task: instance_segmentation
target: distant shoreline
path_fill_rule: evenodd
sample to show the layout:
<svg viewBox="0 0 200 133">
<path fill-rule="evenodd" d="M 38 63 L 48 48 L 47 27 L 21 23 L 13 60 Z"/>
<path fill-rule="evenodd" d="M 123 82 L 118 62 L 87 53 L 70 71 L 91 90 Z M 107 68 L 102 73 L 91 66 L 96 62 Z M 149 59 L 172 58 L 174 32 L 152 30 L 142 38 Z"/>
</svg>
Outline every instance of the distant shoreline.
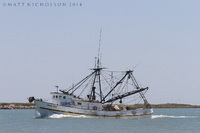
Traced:
<svg viewBox="0 0 200 133">
<path fill-rule="evenodd" d="M 36 109 L 36 105 L 33 103 L 0 103 L 0 110 L 3 109 Z M 184 104 L 168 103 L 166 104 L 151 104 L 151 107 L 154 108 L 200 108 L 200 105 L 196 105 Z M 141 104 L 137 104 L 135 105 L 127 105 L 130 106 L 132 108 L 141 108 L 144 106 Z"/>
<path fill-rule="evenodd" d="M 184 104 L 180 104 L 172 103 L 169 103 L 165 104 L 152 104 L 151 107 L 154 108 L 200 108 L 200 105 L 196 105 Z"/>
<path fill-rule="evenodd" d="M 0 103 L 0 109 L 36 109 L 36 105 L 33 103 Z"/>
</svg>

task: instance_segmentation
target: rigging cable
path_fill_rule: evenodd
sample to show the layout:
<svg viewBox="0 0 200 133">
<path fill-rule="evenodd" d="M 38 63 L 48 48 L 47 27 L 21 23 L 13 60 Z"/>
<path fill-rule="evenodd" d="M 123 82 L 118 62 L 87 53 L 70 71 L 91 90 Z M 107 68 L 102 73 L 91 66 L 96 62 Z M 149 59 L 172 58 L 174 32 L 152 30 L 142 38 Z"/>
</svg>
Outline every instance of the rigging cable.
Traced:
<svg viewBox="0 0 200 133">
<path fill-rule="evenodd" d="M 85 90 L 91 82 L 94 76 L 95 75 L 93 75 L 85 86 L 79 95 L 79 98 Z"/>
</svg>

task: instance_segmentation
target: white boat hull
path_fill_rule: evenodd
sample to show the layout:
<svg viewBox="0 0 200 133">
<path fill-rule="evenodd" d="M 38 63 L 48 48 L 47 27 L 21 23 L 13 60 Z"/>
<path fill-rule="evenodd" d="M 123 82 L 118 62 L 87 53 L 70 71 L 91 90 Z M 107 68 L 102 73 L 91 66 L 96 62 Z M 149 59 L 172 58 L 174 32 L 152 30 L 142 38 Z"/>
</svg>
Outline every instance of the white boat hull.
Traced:
<svg viewBox="0 0 200 133">
<path fill-rule="evenodd" d="M 34 101 L 37 107 L 38 112 L 40 113 L 40 117 L 47 117 L 54 114 L 64 114 L 74 116 L 80 116 L 82 115 L 88 117 L 100 117 L 104 118 L 105 117 L 122 118 L 130 118 L 151 117 L 151 116 L 153 113 L 153 109 L 149 108 L 141 108 L 133 110 L 129 110 L 123 111 L 125 110 L 117 111 L 111 111 L 99 110 L 85 109 L 73 107 L 70 107 L 58 105 L 51 103 L 36 100 Z"/>
</svg>

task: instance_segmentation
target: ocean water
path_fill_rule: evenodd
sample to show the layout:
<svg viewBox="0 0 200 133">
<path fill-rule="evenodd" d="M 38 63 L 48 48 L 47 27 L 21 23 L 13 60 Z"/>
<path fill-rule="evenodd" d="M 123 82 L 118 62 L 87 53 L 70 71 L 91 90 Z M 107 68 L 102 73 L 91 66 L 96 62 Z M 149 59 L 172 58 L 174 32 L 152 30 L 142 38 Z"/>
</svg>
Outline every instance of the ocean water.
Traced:
<svg viewBox="0 0 200 133">
<path fill-rule="evenodd" d="M 83 116 L 79 117 L 74 117 L 67 115 L 53 115 L 47 118 L 39 119 L 37 117 L 37 113 L 35 113 L 35 110 L 0 110 L 0 133 L 200 133 L 200 109 L 154 109 L 154 114 L 152 118 L 136 119 L 126 119 L 104 118 L 87 118 Z"/>
</svg>

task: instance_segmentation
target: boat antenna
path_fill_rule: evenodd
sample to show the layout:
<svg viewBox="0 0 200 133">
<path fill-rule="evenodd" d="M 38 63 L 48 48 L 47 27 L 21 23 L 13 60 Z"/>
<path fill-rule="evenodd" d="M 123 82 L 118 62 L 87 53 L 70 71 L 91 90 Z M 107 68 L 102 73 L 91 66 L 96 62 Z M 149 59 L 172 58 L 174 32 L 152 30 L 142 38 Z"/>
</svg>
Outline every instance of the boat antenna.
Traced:
<svg viewBox="0 0 200 133">
<path fill-rule="evenodd" d="M 57 88 L 57 92 L 58 94 L 58 90 L 59 86 L 55 86 Z"/>
<path fill-rule="evenodd" d="M 98 67 L 96 66 L 97 64 L 97 60 L 96 62 L 97 58 L 98 57 L 94 57 L 95 59 L 95 67 L 94 68 Z"/>
<path fill-rule="evenodd" d="M 100 30 L 99 45 L 98 52 L 97 63 L 97 67 L 99 67 L 100 61 L 99 63 L 100 56 L 100 52 L 101 48 L 100 50 L 101 44 L 101 38 L 102 30 L 102 26 Z"/>
<path fill-rule="evenodd" d="M 141 64 L 139 63 L 132 68 L 134 69 Z"/>
</svg>

